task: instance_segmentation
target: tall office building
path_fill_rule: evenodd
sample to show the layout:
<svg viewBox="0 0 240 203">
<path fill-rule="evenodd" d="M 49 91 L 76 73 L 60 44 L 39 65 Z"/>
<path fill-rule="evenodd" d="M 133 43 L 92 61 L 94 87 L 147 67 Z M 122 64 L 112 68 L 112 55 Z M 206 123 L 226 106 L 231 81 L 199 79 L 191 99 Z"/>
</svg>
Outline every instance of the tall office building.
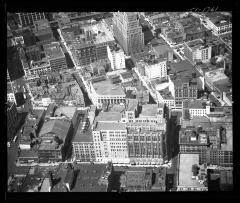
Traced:
<svg viewBox="0 0 240 203">
<path fill-rule="evenodd" d="M 144 47 L 144 35 L 142 31 L 142 27 L 140 26 L 138 17 L 136 12 L 116 12 L 115 14 L 114 12 L 113 25 L 113 31 L 114 35 L 121 46 L 124 50 L 127 55 L 129 55 L 133 53 L 138 53 L 142 51 Z"/>
<path fill-rule="evenodd" d="M 42 11 L 42 13 L 38 12 L 30 13 L 20 12 L 22 13 L 17 13 L 18 15 L 20 25 L 23 27 L 29 26 L 34 24 L 34 22 L 38 20 L 45 19 L 45 15 Z"/>
</svg>

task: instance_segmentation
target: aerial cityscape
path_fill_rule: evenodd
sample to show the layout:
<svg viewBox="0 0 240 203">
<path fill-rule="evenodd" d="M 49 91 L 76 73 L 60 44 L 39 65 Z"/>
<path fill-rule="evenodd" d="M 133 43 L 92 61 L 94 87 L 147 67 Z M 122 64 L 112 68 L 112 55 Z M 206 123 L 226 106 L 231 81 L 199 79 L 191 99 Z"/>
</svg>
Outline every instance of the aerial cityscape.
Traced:
<svg viewBox="0 0 240 203">
<path fill-rule="evenodd" d="M 233 185 L 232 78 L 232 12 L 126 12 L 33 12 L 7 13 L 7 96 L 5 104 L 7 117 L 7 192 L 130 192 L 233 191 Z"/>
</svg>

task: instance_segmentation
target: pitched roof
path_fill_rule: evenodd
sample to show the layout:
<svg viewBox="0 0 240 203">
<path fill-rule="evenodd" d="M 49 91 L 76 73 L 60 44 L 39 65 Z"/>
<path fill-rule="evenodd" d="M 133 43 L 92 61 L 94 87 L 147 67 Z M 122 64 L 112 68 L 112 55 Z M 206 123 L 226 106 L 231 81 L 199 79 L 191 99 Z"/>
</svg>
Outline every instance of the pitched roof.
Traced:
<svg viewBox="0 0 240 203">
<path fill-rule="evenodd" d="M 61 137 L 64 141 L 64 139 L 67 134 L 71 124 L 72 123 L 68 120 L 64 119 L 53 119 L 55 120 L 50 120 L 44 123 L 44 124 L 39 134 L 40 138 L 42 136 L 44 136 L 44 134 L 52 133 L 57 135 L 60 139 Z"/>
</svg>

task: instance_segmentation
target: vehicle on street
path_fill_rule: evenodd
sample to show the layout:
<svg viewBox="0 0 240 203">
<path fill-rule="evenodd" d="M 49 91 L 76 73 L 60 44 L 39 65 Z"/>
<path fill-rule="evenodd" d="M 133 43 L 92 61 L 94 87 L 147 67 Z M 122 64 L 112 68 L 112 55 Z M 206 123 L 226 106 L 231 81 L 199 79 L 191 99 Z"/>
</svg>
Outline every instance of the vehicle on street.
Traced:
<svg viewBox="0 0 240 203">
<path fill-rule="evenodd" d="M 7 142 L 7 147 L 9 148 L 11 146 L 10 142 Z"/>
</svg>

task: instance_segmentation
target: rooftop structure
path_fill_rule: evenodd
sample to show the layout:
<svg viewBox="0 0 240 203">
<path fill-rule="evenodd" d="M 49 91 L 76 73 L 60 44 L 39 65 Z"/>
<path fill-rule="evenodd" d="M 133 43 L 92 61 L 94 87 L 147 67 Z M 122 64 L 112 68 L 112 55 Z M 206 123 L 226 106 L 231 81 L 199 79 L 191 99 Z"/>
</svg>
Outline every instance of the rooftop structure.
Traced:
<svg viewBox="0 0 240 203">
<path fill-rule="evenodd" d="M 231 22 L 231 17 L 224 15 L 219 12 L 213 12 L 209 13 L 205 13 L 206 16 L 218 27 L 226 25 L 230 22 Z"/>
<path fill-rule="evenodd" d="M 110 122 L 114 121 L 117 122 L 121 121 L 122 115 L 120 112 L 100 112 L 97 118 L 95 119 L 99 122 L 105 122 L 112 121 Z"/>
<path fill-rule="evenodd" d="M 39 134 L 39 136 L 42 140 L 39 150 L 56 150 L 56 145 L 57 147 L 57 148 L 63 145 L 64 145 L 65 140 L 70 128 L 71 124 L 69 120 L 64 119 L 53 119 L 55 120 L 50 120 L 45 122 Z M 56 138 L 57 136 L 58 138 L 58 139 Z"/>
<path fill-rule="evenodd" d="M 145 186 L 145 177 L 146 169 L 144 168 L 133 168 L 135 169 L 127 170 L 126 173 L 126 184 L 129 189 L 132 187 L 140 186 L 144 188 Z"/>
<path fill-rule="evenodd" d="M 135 111 L 133 110 L 137 109 L 138 103 L 139 103 L 137 99 L 127 99 L 126 102 L 126 111 Z"/>
<path fill-rule="evenodd" d="M 67 40 L 67 36 L 66 33 L 72 33 L 72 37 L 68 38 L 70 39 L 69 42 L 71 43 L 70 41 L 73 40 L 73 44 L 75 48 L 82 48 L 91 45 L 95 44 L 96 45 L 106 43 L 110 43 L 114 42 L 114 39 L 112 33 L 106 28 L 105 24 L 101 21 L 100 22 L 87 25 L 88 24 L 82 25 L 76 23 L 71 26 L 62 29 L 63 34 Z"/>
<path fill-rule="evenodd" d="M 178 73 L 182 75 L 183 73 L 187 73 L 192 76 L 191 74 L 194 72 L 195 72 L 193 65 L 188 61 L 186 60 L 182 60 L 184 61 L 180 61 L 176 63 L 171 63 L 170 66 L 170 73 L 174 73 L 174 72 L 178 74 Z"/>
<path fill-rule="evenodd" d="M 180 132 L 179 137 L 180 137 L 179 142 L 181 144 L 195 144 L 206 145 L 208 144 L 207 135 L 206 133 L 198 132 L 196 131 L 198 130 L 191 126 L 187 127 L 186 129 L 182 129 Z"/>
<path fill-rule="evenodd" d="M 156 104 L 147 104 L 142 106 L 142 111 L 140 115 L 141 116 L 156 116 L 157 114 L 157 109 L 158 105 Z"/>
<path fill-rule="evenodd" d="M 174 99 L 173 95 L 172 94 L 169 90 L 169 88 L 166 88 L 162 90 L 159 90 L 160 95 L 161 95 L 164 100 L 170 100 Z"/>
<path fill-rule="evenodd" d="M 179 186 L 194 187 L 204 187 L 204 185 L 200 184 L 197 180 L 192 178 L 193 174 L 192 170 L 192 166 L 196 164 L 197 166 L 199 163 L 199 154 L 180 154 L 180 158 L 179 163 L 180 164 L 179 169 L 179 176 L 178 174 L 179 180 Z"/>
<path fill-rule="evenodd" d="M 213 83 L 215 82 L 224 81 L 228 81 L 228 77 L 225 75 L 221 69 L 220 70 L 218 69 L 214 70 L 213 70 L 205 73 L 205 76 L 210 79 Z"/>
<path fill-rule="evenodd" d="M 113 105 L 109 105 L 108 110 L 110 112 L 123 112 L 125 109 L 125 105 L 115 104 L 111 104 Z"/>
<path fill-rule="evenodd" d="M 57 116 L 65 115 L 67 118 L 72 119 L 77 109 L 76 107 L 68 106 L 62 106 L 64 107 L 60 107 L 56 109 L 54 115 Z"/>
<path fill-rule="evenodd" d="M 121 131 L 126 130 L 126 124 L 122 123 L 115 123 L 111 122 L 113 123 L 103 122 L 97 122 L 95 128 L 96 131 L 113 130 L 117 130 Z"/>
<path fill-rule="evenodd" d="M 72 178 L 67 176 L 73 176 L 69 172 L 70 170 L 63 165 L 63 167 L 59 167 L 58 173 L 56 174 L 54 178 L 56 179 L 60 179 L 60 181 L 53 187 L 52 192 L 65 192 L 67 191 L 66 187 L 66 183 L 71 182 L 75 182 L 71 187 L 70 192 L 107 192 L 108 190 L 108 178 L 109 177 L 105 176 L 106 180 L 102 181 L 107 172 L 106 164 L 76 164 L 72 170 L 74 170 L 73 171 L 75 175 L 78 170 L 77 176 Z M 72 181 L 69 180 L 72 179 Z"/>
<path fill-rule="evenodd" d="M 109 80 L 102 80 L 104 81 L 94 82 L 93 81 L 93 86 L 95 90 L 98 95 L 125 95 L 124 91 L 123 90 L 120 85 L 114 84 Z"/>
<path fill-rule="evenodd" d="M 188 46 L 189 47 L 193 50 L 205 48 L 206 47 L 206 43 L 205 45 L 202 39 L 197 39 L 186 43 Z"/>
<path fill-rule="evenodd" d="M 101 184 L 101 176 L 103 176 L 106 169 L 106 164 L 96 164 L 92 165 L 88 164 L 82 164 L 74 167 L 75 170 L 79 170 L 80 168 L 80 171 L 77 178 L 76 177 L 76 181 L 75 185 L 71 191 L 74 192 L 106 192 L 108 188 L 108 186 L 104 184 Z"/>
<path fill-rule="evenodd" d="M 51 59 L 54 58 L 52 59 L 56 58 L 65 57 L 65 56 L 58 42 L 54 42 L 50 44 L 43 45 L 43 48 L 45 52 L 47 57 Z"/>
<path fill-rule="evenodd" d="M 93 139 L 91 127 L 90 125 L 87 127 L 83 129 L 82 130 L 83 124 L 79 124 L 78 129 L 74 137 L 73 142 L 93 142 Z"/>
<path fill-rule="evenodd" d="M 151 190 L 152 191 L 165 191 L 166 185 L 166 173 L 167 171 L 165 167 L 161 167 L 163 168 L 158 168 L 152 172 L 155 174 L 155 181 L 154 179 L 153 184 Z"/>
<path fill-rule="evenodd" d="M 205 109 L 206 107 L 206 101 L 202 100 L 190 100 L 188 101 L 184 101 L 183 104 L 183 108 L 198 109 Z"/>
</svg>

